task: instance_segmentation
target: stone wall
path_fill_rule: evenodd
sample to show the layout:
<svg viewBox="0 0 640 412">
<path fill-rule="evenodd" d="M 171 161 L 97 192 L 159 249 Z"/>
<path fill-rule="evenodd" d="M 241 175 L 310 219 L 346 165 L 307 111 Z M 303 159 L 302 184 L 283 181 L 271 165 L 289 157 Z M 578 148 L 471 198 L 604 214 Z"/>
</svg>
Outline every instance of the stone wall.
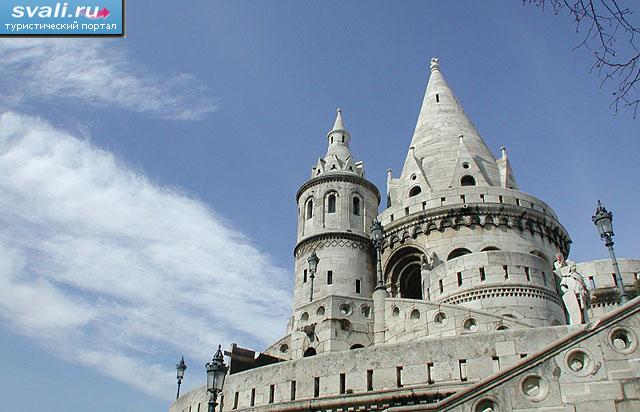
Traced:
<svg viewBox="0 0 640 412">
<path fill-rule="evenodd" d="M 267 366 L 229 376 L 225 384 L 224 399 L 224 410 L 232 410 L 236 394 L 238 398 L 237 410 L 250 409 L 253 392 L 254 408 L 292 402 L 292 382 L 295 382 L 295 400 L 329 397 L 347 394 L 356 395 L 421 385 L 446 386 L 453 384 L 465 385 L 483 378 L 518 362 L 525 356 L 567 334 L 569 330 L 567 326 L 540 329 L 525 329 L 469 334 L 453 337 L 445 337 L 435 340 L 428 339 L 392 345 L 375 346 L 348 351 L 326 353 L 311 357 Z M 273 403 L 269 402 L 273 384 Z M 316 378 L 318 387 L 315 392 Z"/>
</svg>

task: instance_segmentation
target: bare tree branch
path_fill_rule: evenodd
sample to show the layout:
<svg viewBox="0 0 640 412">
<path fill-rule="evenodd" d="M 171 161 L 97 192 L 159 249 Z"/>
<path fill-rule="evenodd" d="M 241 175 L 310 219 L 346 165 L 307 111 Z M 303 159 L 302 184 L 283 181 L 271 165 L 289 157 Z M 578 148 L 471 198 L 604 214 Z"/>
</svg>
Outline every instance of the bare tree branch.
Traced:
<svg viewBox="0 0 640 412">
<path fill-rule="evenodd" d="M 596 71 L 602 78 L 601 87 L 612 85 L 612 94 L 613 98 L 610 106 L 616 115 L 621 107 L 629 108 L 633 113 L 633 118 L 637 116 L 640 104 L 640 51 L 637 39 L 640 35 L 640 26 L 632 21 L 633 13 L 629 8 L 622 6 L 622 0 L 522 0 L 524 5 L 532 4 L 545 10 L 545 6 L 550 5 L 554 14 L 559 14 L 565 11 L 572 17 L 576 27 L 576 32 L 582 36 L 581 40 L 574 49 L 584 48 L 591 51 L 594 56 L 594 62 L 590 71 Z"/>
</svg>

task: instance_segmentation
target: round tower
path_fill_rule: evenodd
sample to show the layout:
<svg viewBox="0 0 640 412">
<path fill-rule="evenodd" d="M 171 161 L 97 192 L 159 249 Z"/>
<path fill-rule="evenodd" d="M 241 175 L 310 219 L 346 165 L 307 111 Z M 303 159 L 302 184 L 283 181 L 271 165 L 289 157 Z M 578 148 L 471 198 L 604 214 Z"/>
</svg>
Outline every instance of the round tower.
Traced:
<svg viewBox="0 0 640 412">
<path fill-rule="evenodd" d="M 505 149 L 501 148 L 501 158 L 496 159 L 464 112 L 441 73 L 438 59 L 432 59 L 431 74 L 409 150 L 400 177 L 395 179 L 388 173 L 387 208 L 379 217 L 385 228 L 385 246 L 383 261 L 387 291 L 392 297 L 424 300 L 438 304 L 459 305 L 494 316 L 515 319 L 532 326 L 546 326 L 567 323 L 552 266 L 554 256 L 558 253 L 567 256 L 571 240 L 550 206 L 535 197 L 518 190 Z"/>
<path fill-rule="evenodd" d="M 328 148 L 326 155 L 312 169 L 311 178 L 303 184 L 297 192 L 298 218 L 297 244 L 294 250 L 295 262 L 295 274 L 293 316 L 290 326 L 293 336 L 295 331 L 302 332 L 297 346 L 293 343 L 292 356 L 296 357 L 296 348 L 301 354 L 318 353 L 323 351 L 348 349 L 354 345 L 368 346 L 369 340 L 369 325 L 372 317 L 371 298 L 376 281 L 370 240 L 368 234 L 370 224 L 377 215 L 380 196 L 376 187 L 364 177 L 364 164 L 353 160 L 349 146 L 351 137 L 344 125 L 341 110 L 338 109 L 334 126 L 327 136 Z M 338 332 L 327 327 L 327 321 L 341 320 L 340 330 L 349 329 L 349 340 L 340 340 Z M 317 269 L 312 273 L 308 259 L 313 254 L 318 257 Z M 323 335 L 320 330 L 327 330 Z"/>
</svg>

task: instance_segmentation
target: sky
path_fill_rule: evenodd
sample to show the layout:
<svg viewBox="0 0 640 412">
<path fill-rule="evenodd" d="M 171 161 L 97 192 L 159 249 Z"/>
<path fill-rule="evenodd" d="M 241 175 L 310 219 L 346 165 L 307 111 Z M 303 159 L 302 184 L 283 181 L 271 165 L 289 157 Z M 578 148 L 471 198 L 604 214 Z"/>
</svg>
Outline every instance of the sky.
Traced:
<svg viewBox="0 0 640 412">
<path fill-rule="evenodd" d="M 327 146 L 326 135 L 333 123 L 336 108 L 341 106 L 355 157 L 365 162 L 367 177 L 384 193 L 387 168 L 398 176 L 409 145 L 428 76 L 429 58 L 439 56 L 442 73 L 494 154 L 505 145 L 520 189 L 551 204 L 574 241 L 569 259 L 580 261 L 607 257 L 591 219 L 598 198 L 614 213 L 616 251 L 620 257 L 639 257 L 638 122 L 625 109 L 615 115 L 610 107 L 611 91 L 591 69 L 591 51 L 573 48 L 581 41 L 570 18 L 512 1 L 457 2 L 389 1 L 203 1 L 179 2 L 139 0 L 127 2 L 127 37 L 123 39 L 0 39 L 0 349 L 0 393 L 5 403 L 20 411 L 164 411 L 175 395 L 175 365 L 183 354 L 188 365 L 183 391 L 205 383 L 204 365 L 219 344 L 263 349 L 284 334 L 290 308 L 296 217 L 295 193 Z"/>
</svg>

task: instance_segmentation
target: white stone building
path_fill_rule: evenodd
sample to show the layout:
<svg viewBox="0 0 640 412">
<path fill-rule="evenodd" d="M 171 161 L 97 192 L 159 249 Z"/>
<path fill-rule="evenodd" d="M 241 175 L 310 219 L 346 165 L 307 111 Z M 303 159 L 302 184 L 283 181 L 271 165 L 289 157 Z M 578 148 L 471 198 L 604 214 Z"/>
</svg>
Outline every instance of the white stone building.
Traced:
<svg viewBox="0 0 640 412">
<path fill-rule="evenodd" d="M 339 109 L 334 126 L 328 134 L 328 149 L 297 193 L 298 219 L 293 308 L 285 336 L 258 356 L 234 345 L 229 353 L 231 366 L 218 410 L 305 411 L 389 410 L 488 411 L 640 411 L 640 297 L 621 306 L 611 260 L 580 263 L 565 262 L 572 241 L 549 204 L 519 190 L 504 147 L 496 160 L 465 113 L 443 77 L 437 58 L 432 60 L 430 77 L 403 169 L 397 178 L 389 170 L 383 211 L 379 213 L 381 194 L 365 177 L 363 163 L 354 160 L 349 147 L 350 137 Z M 204 386 L 182 396 L 171 407 L 170 412 L 205 412 L 208 399 Z M 623 283 L 630 296 L 636 294 L 640 260 L 619 259 Z M 384 227 L 379 269 L 369 227 L 376 217 Z M 308 261 L 313 252 L 319 259 L 317 270 L 311 273 Z"/>
</svg>

